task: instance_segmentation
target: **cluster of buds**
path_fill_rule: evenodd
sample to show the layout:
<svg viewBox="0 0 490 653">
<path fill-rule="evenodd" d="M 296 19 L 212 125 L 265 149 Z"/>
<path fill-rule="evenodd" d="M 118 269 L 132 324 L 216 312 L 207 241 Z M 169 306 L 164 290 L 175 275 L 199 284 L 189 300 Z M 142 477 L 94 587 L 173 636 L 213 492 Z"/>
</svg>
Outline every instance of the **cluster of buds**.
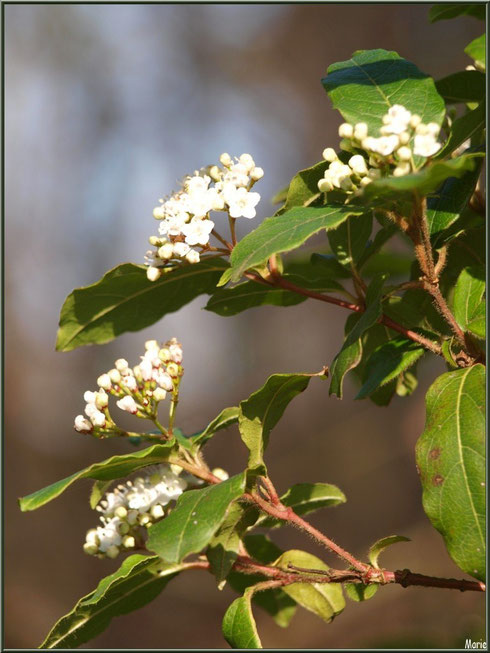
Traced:
<svg viewBox="0 0 490 653">
<path fill-rule="evenodd" d="M 131 368 L 126 360 L 121 358 L 115 361 L 115 367 L 97 378 L 98 391 L 86 391 L 83 398 L 86 402 L 85 415 L 78 415 L 75 419 L 74 429 L 82 433 L 92 433 L 100 438 L 121 433 L 121 429 L 116 426 L 109 412 L 109 395 L 115 396 L 117 407 L 144 419 L 156 419 L 159 402 L 165 399 L 167 392 L 171 392 L 174 400 L 177 396 L 183 371 L 182 362 L 183 354 L 182 345 L 173 337 L 162 346 L 155 340 L 150 340 L 145 343 L 145 352 L 139 364 Z"/>
<path fill-rule="evenodd" d="M 434 156 L 442 146 L 437 140 L 440 130 L 439 124 L 433 123 L 423 124 L 419 115 L 413 114 L 401 105 L 393 105 L 383 117 L 379 137 L 369 136 L 368 125 L 362 122 L 356 124 L 344 123 L 339 126 L 339 135 L 343 140 L 341 147 L 349 151 L 356 150 L 364 150 L 365 154 L 355 154 L 345 163 L 339 160 L 334 148 L 326 148 L 323 153 L 323 158 L 330 163 L 322 178 L 318 183 L 318 187 L 321 192 L 329 192 L 337 188 L 351 194 L 382 176 L 403 176 L 416 170 L 414 155 L 426 158 Z"/>
<path fill-rule="evenodd" d="M 149 243 L 157 249 L 147 251 L 145 258 L 148 265 L 147 276 L 150 281 L 155 281 L 166 271 L 170 271 L 178 262 L 196 263 L 200 261 L 201 254 L 210 250 L 209 241 L 215 225 L 209 216 L 211 211 L 224 211 L 233 219 L 243 217 L 250 219 L 256 216 L 255 208 L 260 199 L 260 194 L 251 191 L 252 187 L 264 174 L 262 168 L 256 167 L 253 159 L 250 154 L 243 154 L 234 160 L 225 152 L 220 158 L 221 165 L 212 165 L 184 178 L 181 189 L 160 203 L 153 211 L 153 216 L 160 221 L 159 236 L 150 236 Z"/>
<path fill-rule="evenodd" d="M 84 547 L 85 554 L 114 558 L 123 550 L 129 550 L 142 546 L 146 529 L 163 518 L 170 508 L 166 508 L 171 502 L 176 500 L 187 488 L 191 479 L 180 477 L 181 468 L 175 465 L 160 464 L 162 465 L 147 467 L 145 475 L 120 485 L 112 491 L 105 494 L 105 497 L 95 509 L 101 513 L 100 519 L 102 525 L 88 531 Z"/>
</svg>

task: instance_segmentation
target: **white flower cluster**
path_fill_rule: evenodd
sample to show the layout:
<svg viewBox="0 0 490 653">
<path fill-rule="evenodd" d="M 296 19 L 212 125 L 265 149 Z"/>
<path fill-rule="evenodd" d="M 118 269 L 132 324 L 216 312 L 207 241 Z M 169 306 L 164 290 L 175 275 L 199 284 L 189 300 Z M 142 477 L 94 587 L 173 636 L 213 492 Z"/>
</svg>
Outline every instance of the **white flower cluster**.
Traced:
<svg viewBox="0 0 490 653">
<path fill-rule="evenodd" d="M 225 152 L 219 159 L 222 166 L 214 165 L 184 178 L 181 189 L 165 200 L 161 199 L 160 204 L 153 210 L 153 216 L 160 221 L 159 236 L 151 236 L 149 242 L 157 250 L 149 250 L 144 258 L 148 264 L 147 275 L 150 281 L 157 280 L 172 261 L 186 260 L 189 264 L 199 262 L 201 254 L 209 249 L 210 236 L 215 225 L 208 215 L 212 211 L 223 211 L 228 213 L 231 218 L 255 218 L 256 208 L 261 196 L 251 190 L 256 181 L 262 178 L 264 173 L 262 168 L 256 167 L 251 154 L 243 154 L 234 160 Z M 201 251 L 192 248 L 199 247 Z"/>
<path fill-rule="evenodd" d="M 120 485 L 112 491 L 107 493 L 96 509 L 101 513 L 100 518 L 102 525 L 88 531 L 83 549 L 88 554 L 103 557 L 115 558 L 121 550 L 129 550 L 142 545 L 145 529 L 165 516 L 165 507 L 180 496 L 188 486 L 188 481 L 178 475 L 182 469 L 174 465 L 161 464 L 147 468 L 146 475 Z"/>
<path fill-rule="evenodd" d="M 320 192 L 330 192 L 336 188 L 349 193 L 355 192 L 359 187 L 365 186 L 381 176 L 403 176 L 415 170 L 413 156 L 431 157 L 439 151 L 441 144 L 437 140 L 441 128 L 435 123 L 423 124 L 419 115 L 413 114 L 401 105 L 393 105 L 383 117 L 383 124 L 380 130 L 381 137 L 368 136 L 368 124 L 361 122 L 356 124 L 344 123 L 339 126 L 339 136 L 348 141 L 348 149 L 364 150 L 367 155 L 355 154 L 345 163 L 341 162 L 333 148 L 325 148 L 322 158 L 331 163 L 318 184 Z"/>
<path fill-rule="evenodd" d="M 109 414 L 108 402 L 109 394 L 117 398 L 116 404 L 120 409 L 144 418 L 156 417 L 157 406 L 166 396 L 166 392 L 176 392 L 183 373 L 182 361 L 183 355 L 182 347 L 175 337 L 161 346 L 155 339 L 145 342 L 145 352 L 139 364 L 131 368 L 125 359 L 116 359 L 114 368 L 98 377 L 97 382 L 99 388 L 97 392 L 86 391 L 83 398 L 86 402 L 85 415 L 78 415 L 75 419 L 74 427 L 78 432 L 104 435 L 120 432 Z"/>
</svg>

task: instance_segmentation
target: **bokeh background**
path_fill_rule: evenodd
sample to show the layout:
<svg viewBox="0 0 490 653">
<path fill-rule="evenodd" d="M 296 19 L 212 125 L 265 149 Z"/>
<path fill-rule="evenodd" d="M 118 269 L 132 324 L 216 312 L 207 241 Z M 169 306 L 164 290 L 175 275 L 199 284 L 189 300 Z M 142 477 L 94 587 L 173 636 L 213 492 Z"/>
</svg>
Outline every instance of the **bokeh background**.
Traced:
<svg viewBox="0 0 490 653">
<path fill-rule="evenodd" d="M 83 410 L 83 392 L 120 356 L 135 362 L 147 338 L 167 339 L 175 334 L 184 343 L 186 372 L 178 425 L 186 432 L 196 432 L 222 409 L 251 394 L 273 372 L 312 371 L 330 363 L 341 344 L 345 315 L 340 309 L 311 301 L 288 309 L 264 307 L 227 319 L 202 310 L 204 297 L 141 333 L 126 334 L 104 347 L 87 347 L 63 354 L 53 351 L 59 310 L 71 288 L 90 284 L 121 261 L 143 262 L 148 236 L 157 230 L 151 215 L 158 198 L 174 189 L 183 175 L 216 160 L 221 152 L 250 152 L 267 173 L 259 188 L 263 198 L 255 225 L 272 211 L 270 199 L 298 170 L 319 160 L 324 147 L 336 143 L 339 120 L 319 82 L 329 64 L 348 58 L 355 49 L 384 47 L 398 52 L 437 78 L 470 64 L 462 48 L 482 32 L 482 24 L 470 17 L 429 25 L 427 4 L 246 5 L 6 5 L 6 159 L 5 582 L 5 646 L 30 649 L 38 645 L 54 622 L 118 565 L 118 561 L 100 561 L 81 552 L 85 531 L 97 521 L 87 504 L 90 482 L 82 482 L 37 513 L 20 514 L 16 499 L 107 456 L 128 451 L 125 442 L 97 442 L 72 430 L 73 417 Z M 291 406 L 272 436 L 267 458 L 270 472 L 282 492 L 293 483 L 316 480 L 338 484 L 348 496 L 347 505 L 317 513 L 311 521 L 360 556 L 374 540 L 394 532 L 411 537 L 412 543 L 398 545 L 384 555 L 385 566 L 443 575 L 461 576 L 421 509 L 421 493 L 414 462 L 414 443 L 424 424 L 424 391 L 444 366 L 437 360 L 420 365 L 420 387 L 409 401 L 396 398 L 388 409 L 353 400 L 356 388 L 349 380 L 343 402 L 328 397 L 328 385 L 317 380 Z M 300 609 L 288 630 L 281 630 L 265 613 L 255 610 L 264 647 L 332 648 L 463 647 L 465 637 L 484 637 L 484 597 L 475 594 L 396 587 L 384 588 L 371 602 L 352 604 L 329 626 Z M 86 648 L 228 648 L 219 631 L 222 617 L 234 594 L 227 588 L 217 593 L 211 576 L 194 571 L 173 581 L 156 601 L 128 617 L 118 619 Z M 209 462 L 235 472 L 242 469 L 247 455 L 235 430 L 219 434 L 209 448 Z M 323 556 L 314 543 L 286 528 L 272 536 L 283 547 L 301 547 Z"/>
</svg>

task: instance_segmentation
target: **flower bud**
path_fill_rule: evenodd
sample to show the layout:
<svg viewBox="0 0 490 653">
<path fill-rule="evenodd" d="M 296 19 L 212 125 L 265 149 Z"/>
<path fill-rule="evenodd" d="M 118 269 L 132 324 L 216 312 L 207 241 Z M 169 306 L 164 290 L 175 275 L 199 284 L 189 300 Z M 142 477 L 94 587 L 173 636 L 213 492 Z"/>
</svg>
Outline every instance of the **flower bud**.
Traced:
<svg viewBox="0 0 490 653">
<path fill-rule="evenodd" d="M 130 525 L 134 525 L 137 521 L 138 515 L 138 511 L 136 510 L 129 510 L 127 516 L 127 520 Z"/>
<path fill-rule="evenodd" d="M 172 377 L 177 377 L 179 374 L 179 366 L 175 363 L 170 361 L 167 365 L 166 370 L 168 374 Z"/>
<path fill-rule="evenodd" d="M 209 175 L 214 182 L 219 181 L 221 178 L 221 172 L 218 166 L 214 165 L 210 167 L 209 171 Z"/>
<path fill-rule="evenodd" d="M 219 159 L 222 165 L 226 167 L 228 167 L 232 165 L 232 159 L 228 153 L 222 153 Z"/>
<path fill-rule="evenodd" d="M 164 240 L 157 236 L 153 235 L 149 237 L 148 241 L 150 245 L 155 246 L 159 246 L 163 244 L 164 244 Z"/>
<path fill-rule="evenodd" d="M 229 475 L 224 469 L 220 468 L 216 468 L 212 470 L 212 474 L 218 478 L 222 481 L 226 481 L 229 477 Z"/>
<path fill-rule="evenodd" d="M 173 365 L 172 370 L 176 369 L 178 371 L 174 374 L 177 376 L 179 368 L 175 363 L 170 363 L 167 366 L 167 372 L 162 373 L 158 375 L 157 379 L 157 383 L 165 390 L 169 392 L 173 390 L 173 381 L 170 375 L 172 373 L 168 371 L 168 367 Z"/>
<path fill-rule="evenodd" d="M 406 131 L 402 132 L 398 135 L 398 136 L 400 143 L 400 144 L 405 145 L 410 141 L 410 134 Z"/>
<path fill-rule="evenodd" d="M 86 403 L 93 404 L 95 403 L 96 396 L 96 393 L 91 391 L 86 391 L 83 396 Z"/>
<path fill-rule="evenodd" d="M 161 348 L 159 352 L 159 357 L 162 362 L 166 362 L 170 360 L 171 360 L 171 356 L 170 351 L 168 348 Z"/>
<path fill-rule="evenodd" d="M 114 559 L 118 556 L 119 552 L 119 548 L 115 545 L 110 545 L 105 553 L 106 556 L 112 559 Z"/>
<path fill-rule="evenodd" d="M 75 419 L 74 426 L 75 430 L 81 433 L 90 433 L 93 429 L 93 424 L 82 415 L 78 415 Z"/>
<path fill-rule="evenodd" d="M 178 242 L 173 245 L 173 251 L 174 255 L 180 258 L 183 258 L 190 251 L 190 247 L 187 243 L 183 242 Z"/>
<path fill-rule="evenodd" d="M 159 402 L 165 399 L 166 395 L 166 391 L 162 388 L 157 387 L 153 392 L 153 399 L 157 402 Z"/>
<path fill-rule="evenodd" d="M 135 538 L 132 536 L 128 535 L 123 538 L 122 543 L 125 548 L 130 549 L 135 547 Z"/>
<path fill-rule="evenodd" d="M 339 126 L 338 133 L 341 138 L 352 138 L 354 129 L 352 125 L 348 123 L 343 123 Z"/>
<path fill-rule="evenodd" d="M 331 162 L 335 161 L 337 159 L 337 155 L 334 149 L 330 147 L 324 149 L 322 155 L 324 160 Z"/>
<path fill-rule="evenodd" d="M 129 366 L 128 361 L 122 358 L 121 359 L 117 359 L 115 362 L 115 367 L 119 372 L 123 373 L 127 370 Z"/>
<path fill-rule="evenodd" d="M 148 351 L 154 349 L 159 349 L 159 344 L 157 340 L 153 339 L 151 340 L 149 340 L 145 341 L 144 346 L 146 351 Z"/>
<path fill-rule="evenodd" d="M 110 390 L 112 386 L 110 377 L 107 373 L 103 373 L 105 374 L 100 375 L 97 380 L 97 385 L 102 388 L 106 390 Z"/>
<path fill-rule="evenodd" d="M 114 513 L 115 515 L 116 516 L 121 519 L 125 519 L 126 518 L 128 513 L 127 509 L 123 506 L 119 506 L 115 509 Z"/>
<path fill-rule="evenodd" d="M 159 205 L 153 209 L 153 217 L 158 220 L 160 220 L 164 218 L 164 209 L 163 205 Z"/>
<path fill-rule="evenodd" d="M 394 177 L 398 177 L 403 176 L 409 173 L 410 173 L 410 164 L 407 162 L 401 162 L 393 171 L 393 175 Z"/>
<path fill-rule="evenodd" d="M 103 428 L 104 427 L 106 423 L 106 419 L 105 414 L 98 410 L 96 410 L 90 415 L 90 419 L 93 425 L 97 427 Z"/>
<path fill-rule="evenodd" d="M 135 414 L 138 412 L 138 406 L 135 401 L 131 396 L 127 395 L 116 402 L 116 405 L 122 410 Z"/>
<path fill-rule="evenodd" d="M 404 161 L 408 161 L 411 159 L 412 153 L 410 147 L 405 146 L 401 146 L 397 151 L 397 154 L 400 160 Z"/>
<path fill-rule="evenodd" d="M 154 520 L 162 518 L 164 515 L 164 510 L 162 506 L 158 504 L 157 504 L 153 506 L 152 507 L 150 512 L 152 517 Z"/>
<path fill-rule="evenodd" d="M 366 175 L 368 171 L 364 157 L 360 155 L 353 155 L 349 160 L 349 166 L 359 175 Z"/>
<path fill-rule="evenodd" d="M 257 181 L 261 179 L 264 175 L 264 170 L 260 167 L 255 167 L 250 171 L 250 176 L 253 181 Z"/>
<path fill-rule="evenodd" d="M 412 114 L 409 123 L 412 128 L 416 128 L 421 122 L 422 119 L 421 118 L 418 114 Z"/>
<path fill-rule="evenodd" d="M 109 377 L 113 383 L 119 383 L 121 380 L 121 376 L 118 370 L 116 369 L 111 369 L 108 373 Z"/>
<path fill-rule="evenodd" d="M 332 191 L 334 187 L 331 181 L 327 179 L 323 178 L 325 179 L 321 179 L 318 183 L 318 187 L 321 192 L 328 192 Z"/>
<path fill-rule="evenodd" d="M 150 523 L 151 521 L 151 516 L 147 513 L 142 513 L 144 514 L 140 514 L 138 518 L 138 523 L 143 526 Z"/>
<path fill-rule="evenodd" d="M 359 122 L 361 123 L 357 123 L 354 127 L 354 136 L 357 140 L 361 141 L 368 136 L 368 125 L 363 122 Z"/>
<path fill-rule="evenodd" d="M 249 172 L 255 167 L 255 163 L 251 155 L 246 153 L 244 153 L 239 157 L 239 161 L 247 170 L 247 172 Z"/>
<path fill-rule="evenodd" d="M 97 533 L 97 529 L 91 529 L 87 532 L 86 537 L 86 542 L 93 544 L 96 544 L 98 547 L 99 541 L 98 535 Z"/>
<path fill-rule="evenodd" d="M 381 170 L 380 170 L 377 168 L 369 168 L 368 173 L 367 173 L 369 178 L 373 179 L 371 180 L 379 179 L 381 176 Z"/>
<path fill-rule="evenodd" d="M 97 545 L 86 542 L 85 542 L 83 546 L 83 549 L 86 554 L 91 555 L 95 555 L 98 551 L 98 547 Z"/>
<path fill-rule="evenodd" d="M 164 260 L 168 260 L 172 258 L 173 253 L 173 249 L 174 247 L 172 243 L 168 242 L 161 246 L 158 250 L 158 257 Z"/>
<path fill-rule="evenodd" d="M 147 277 L 149 281 L 153 282 L 159 279 L 162 273 L 162 269 L 158 267 L 150 266 L 147 269 Z"/>
<path fill-rule="evenodd" d="M 373 180 L 370 177 L 366 176 L 360 180 L 360 185 L 364 187 L 371 183 L 372 183 Z"/>
<path fill-rule="evenodd" d="M 108 396 L 105 391 L 101 392 L 97 392 L 96 394 L 95 403 L 97 409 L 101 410 L 107 407 L 108 405 Z"/>
<path fill-rule="evenodd" d="M 188 263 L 193 264 L 197 263 L 200 261 L 200 257 L 199 253 L 195 250 L 191 249 L 185 257 L 188 262 Z"/>
</svg>

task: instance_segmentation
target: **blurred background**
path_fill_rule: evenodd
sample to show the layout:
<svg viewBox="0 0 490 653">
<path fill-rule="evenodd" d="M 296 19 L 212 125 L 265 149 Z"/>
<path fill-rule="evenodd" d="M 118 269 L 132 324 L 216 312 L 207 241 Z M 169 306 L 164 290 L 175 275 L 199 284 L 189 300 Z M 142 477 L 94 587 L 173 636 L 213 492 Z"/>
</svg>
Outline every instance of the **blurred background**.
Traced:
<svg viewBox="0 0 490 653">
<path fill-rule="evenodd" d="M 470 16 L 429 25 L 427 4 L 248 5 L 6 5 L 6 202 L 5 493 L 5 647 L 30 649 L 39 645 L 53 623 L 121 563 L 87 557 L 82 550 L 85 532 L 98 521 L 87 502 L 91 482 L 81 482 L 39 512 L 20 514 L 16 499 L 107 456 L 129 451 L 126 442 L 97 442 L 72 430 L 74 416 L 83 411 L 83 391 L 94 388 L 96 377 L 122 355 L 135 365 L 147 338 L 165 340 L 175 335 L 183 342 L 186 369 L 178 424 L 187 434 L 199 430 L 225 406 L 234 405 L 262 385 L 272 372 L 314 371 L 331 362 L 341 345 L 345 315 L 339 308 L 310 301 L 291 309 L 264 307 L 227 319 L 202 310 L 204 297 L 142 332 L 127 334 L 103 347 L 87 347 L 63 354 L 54 351 L 59 309 L 70 290 L 97 281 L 105 271 L 124 261 L 142 263 L 148 236 L 157 232 L 152 210 L 159 198 L 174 190 L 181 176 L 218 159 L 221 152 L 250 153 L 267 174 L 257 188 L 263 197 L 254 227 L 273 210 L 269 200 L 297 171 L 318 161 L 325 146 L 336 145 L 340 116 L 333 111 L 320 82 L 329 64 L 349 58 L 354 50 L 380 47 L 397 51 L 436 79 L 471 63 L 462 50 L 483 28 Z M 422 510 L 420 487 L 414 463 L 414 444 L 424 424 L 424 392 L 444 366 L 433 359 L 420 365 L 420 386 L 410 400 L 395 399 L 387 409 L 354 400 L 355 385 L 348 380 L 343 402 L 328 397 L 328 384 L 317 380 L 293 402 L 272 436 L 267 456 L 270 473 L 281 492 L 294 483 L 314 480 L 335 483 L 347 494 L 348 504 L 313 515 L 312 522 L 359 556 L 378 538 L 396 533 L 413 539 L 386 552 L 384 565 L 438 575 L 461 577 Z M 255 613 L 265 648 L 461 648 L 466 637 L 484 638 L 484 598 L 477 594 L 392 586 L 364 604 L 349 603 L 344 613 L 329 626 L 300 609 L 286 631 L 259 609 Z M 173 581 L 156 601 L 132 615 L 114 620 L 108 629 L 84 648 L 228 648 L 220 633 L 221 618 L 235 594 L 229 588 L 216 592 L 212 576 L 194 571 Z M 242 470 L 247 455 L 235 429 L 218 434 L 208 450 L 208 461 L 233 473 Z M 284 527 L 272 535 L 277 544 L 324 555 L 313 542 Z"/>
</svg>

